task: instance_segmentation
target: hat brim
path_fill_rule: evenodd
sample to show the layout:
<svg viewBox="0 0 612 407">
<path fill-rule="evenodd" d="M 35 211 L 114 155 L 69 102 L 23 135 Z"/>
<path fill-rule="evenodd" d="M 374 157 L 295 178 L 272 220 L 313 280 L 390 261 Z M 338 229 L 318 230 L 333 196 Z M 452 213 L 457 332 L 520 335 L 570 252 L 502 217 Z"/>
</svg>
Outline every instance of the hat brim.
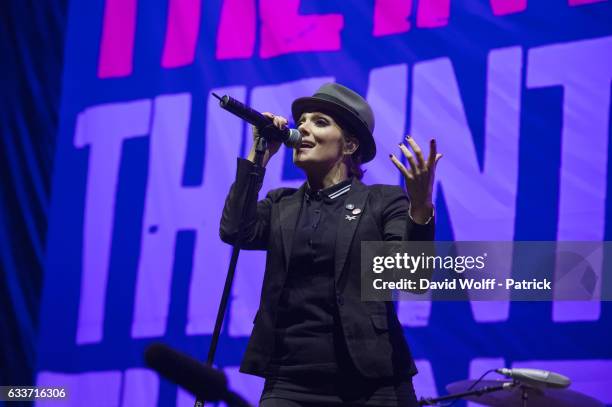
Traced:
<svg viewBox="0 0 612 407">
<path fill-rule="evenodd" d="M 296 99 L 292 104 L 292 115 L 295 123 L 297 123 L 304 112 L 309 112 L 320 111 L 324 113 L 329 113 L 333 116 L 337 116 L 341 124 L 349 128 L 345 129 L 356 136 L 360 143 L 359 150 L 363 164 L 370 161 L 376 156 L 376 145 L 372 134 L 366 124 L 353 112 L 342 105 L 331 101 L 314 96 L 312 97 L 304 97 Z"/>
</svg>

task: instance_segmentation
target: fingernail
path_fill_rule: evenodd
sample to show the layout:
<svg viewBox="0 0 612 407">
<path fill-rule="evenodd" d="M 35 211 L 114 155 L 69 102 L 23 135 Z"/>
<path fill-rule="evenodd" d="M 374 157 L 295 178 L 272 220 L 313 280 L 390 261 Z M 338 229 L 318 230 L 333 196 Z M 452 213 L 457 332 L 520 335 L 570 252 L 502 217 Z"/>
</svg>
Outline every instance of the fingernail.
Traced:
<svg viewBox="0 0 612 407">
<path fill-rule="evenodd" d="M 411 135 L 407 135 L 406 138 L 406 139 L 410 139 L 413 137 Z"/>
</svg>

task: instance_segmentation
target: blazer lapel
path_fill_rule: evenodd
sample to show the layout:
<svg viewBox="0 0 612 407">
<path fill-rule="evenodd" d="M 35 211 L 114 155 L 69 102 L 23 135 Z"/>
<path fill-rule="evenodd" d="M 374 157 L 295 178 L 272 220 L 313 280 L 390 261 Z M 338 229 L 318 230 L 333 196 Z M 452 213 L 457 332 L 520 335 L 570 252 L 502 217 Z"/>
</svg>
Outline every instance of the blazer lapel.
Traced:
<svg viewBox="0 0 612 407">
<path fill-rule="evenodd" d="M 360 209 L 359 213 L 354 216 L 353 211 L 349 211 L 343 208 L 340 214 L 336 239 L 335 256 L 335 281 L 338 283 L 348 255 L 353 238 L 360 220 L 364 213 L 365 206 L 369 191 L 367 187 L 362 182 L 354 178 L 350 189 L 346 196 L 345 205 L 353 204 L 354 209 Z"/>
<path fill-rule="evenodd" d="M 280 220 L 281 234 L 284 252 L 285 266 L 285 270 L 287 270 L 291 253 L 296 225 L 304 195 L 305 187 L 305 183 L 293 194 L 280 200 L 279 205 Z"/>
</svg>

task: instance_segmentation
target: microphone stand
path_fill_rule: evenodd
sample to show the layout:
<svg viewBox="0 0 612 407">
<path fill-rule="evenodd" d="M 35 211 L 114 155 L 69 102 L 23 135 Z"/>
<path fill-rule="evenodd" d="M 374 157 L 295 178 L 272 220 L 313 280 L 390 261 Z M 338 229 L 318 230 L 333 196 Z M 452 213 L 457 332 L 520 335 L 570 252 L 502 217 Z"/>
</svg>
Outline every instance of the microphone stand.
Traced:
<svg viewBox="0 0 612 407">
<path fill-rule="evenodd" d="M 231 258 L 228 271 L 217 315 L 214 329 L 207 358 L 206 364 L 212 367 L 223 322 L 227 307 L 227 304 L 233 283 L 234 276 L 240 251 L 243 232 L 243 223 L 245 215 L 247 209 L 247 205 L 243 205 L 238 235 L 233 245 Z M 249 180 L 247 185 L 246 198 L 245 202 L 249 203 L 253 195 L 257 195 L 257 186 L 260 180 L 259 174 L 263 166 L 263 160 L 264 154 L 267 148 L 267 139 L 262 135 L 266 128 L 259 129 L 259 136 L 255 139 L 256 153 L 253 169 L 249 175 Z M 203 407 L 205 402 L 197 397 L 193 407 Z"/>
</svg>

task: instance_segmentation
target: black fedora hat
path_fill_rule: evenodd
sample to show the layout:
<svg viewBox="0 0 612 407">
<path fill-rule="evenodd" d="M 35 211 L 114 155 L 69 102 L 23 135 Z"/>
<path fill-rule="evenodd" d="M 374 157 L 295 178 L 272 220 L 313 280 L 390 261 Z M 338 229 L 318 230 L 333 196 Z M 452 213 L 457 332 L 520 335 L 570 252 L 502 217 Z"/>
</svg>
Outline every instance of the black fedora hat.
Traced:
<svg viewBox="0 0 612 407">
<path fill-rule="evenodd" d="M 372 160 L 376 154 L 376 145 L 373 137 L 374 123 L 374 115 L 372 109 L 364 98 L 350 89 L 337 83 L 328 83 L 320 87 L 312 97 L 304 97 L 296 99 L 292 104 L 292 114 L 295 122 L 297 123 L 304 112 L 309 112 L 320 111 L 324 113 L 329 113 L 332 117 L 337 118 L 341 125 L 348 127 L 346 130 L 351 133 L 359 140 L 360 144 L 358 151 L 364 163 Z"/>
</svg>

